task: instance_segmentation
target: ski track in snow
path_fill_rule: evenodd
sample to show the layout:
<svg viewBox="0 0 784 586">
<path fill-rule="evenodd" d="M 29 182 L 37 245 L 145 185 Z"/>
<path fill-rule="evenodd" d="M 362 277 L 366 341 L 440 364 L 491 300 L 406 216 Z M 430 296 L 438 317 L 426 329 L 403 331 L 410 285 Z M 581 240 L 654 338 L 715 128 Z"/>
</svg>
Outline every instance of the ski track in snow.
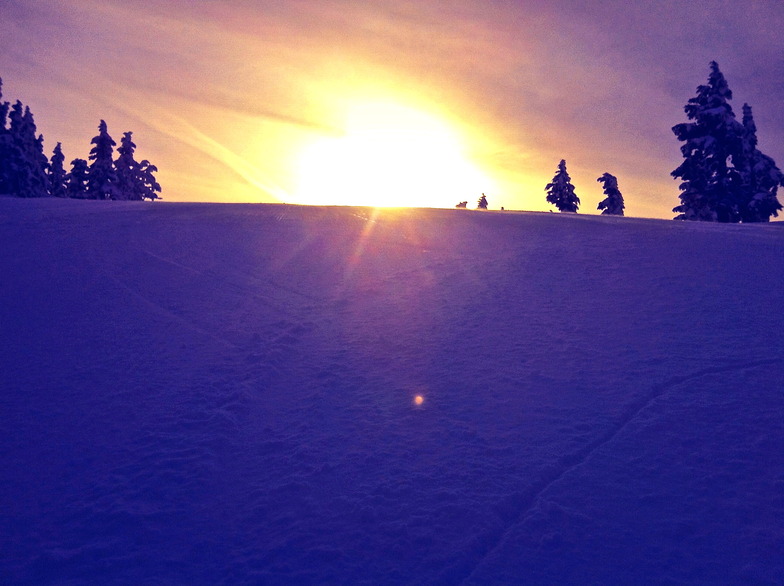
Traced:
<svg viewBox="0 0 784 586">
<path fill-rule="evenodd" d="M 554 468 L 550 473 L 544 475 L 537 484 L 524 494 L 518 496 L 517 506 L 518 510 L 509 524 L 470 570 L 464 578 L 460 579 L 460 583 L 470 583 L 476 571 L 491 554 L 504 544 L 515 526 L 524 523 L 543 493 L 552 485 L 578 467 L 582 465 L 600 448 L 609 443 L 634 421 L 636 417 L 654 401 L 668 391 L 693 380 L 712 375 L 747 370 L 775 364 L 780 359 L 769 359 L 741 363 L 720 367 L 710 367 L 690 374 L 678 376 L 653 387 L 651 392 L 629 407 L 628 411 L 621 417 L 616 426 L 606 430 L 602 435 L 579 451 L 565 456 L 561 461 L 562 466 Z M 458 577 L 450 575 L 450 581 Z"/>
</svg>

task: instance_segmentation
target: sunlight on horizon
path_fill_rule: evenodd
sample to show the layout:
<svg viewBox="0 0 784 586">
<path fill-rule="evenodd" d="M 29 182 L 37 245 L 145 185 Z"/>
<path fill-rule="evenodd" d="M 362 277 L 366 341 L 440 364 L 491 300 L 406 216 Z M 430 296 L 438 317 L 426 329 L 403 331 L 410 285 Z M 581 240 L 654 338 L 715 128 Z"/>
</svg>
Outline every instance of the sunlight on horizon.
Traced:
<svg viewBox="0 0 784 586">
<path fill-rule="evenodd" d="M 423 112 L 398 104 L 386 102 L 369 102 L 355 105 L 348 112 L 343 136 L 324 137 L 307 146 L 300 155 L 296 175 L 297 184 L 292 195 L 292 203 L 316 205 L 363 205 L 381 207 L 454 207 L 459 201 L 468 200 L 472 205 L 483 192 L 494 192 L 494 182 L 464 155 L 459 134 L 444 122 Z"/>
</svg>

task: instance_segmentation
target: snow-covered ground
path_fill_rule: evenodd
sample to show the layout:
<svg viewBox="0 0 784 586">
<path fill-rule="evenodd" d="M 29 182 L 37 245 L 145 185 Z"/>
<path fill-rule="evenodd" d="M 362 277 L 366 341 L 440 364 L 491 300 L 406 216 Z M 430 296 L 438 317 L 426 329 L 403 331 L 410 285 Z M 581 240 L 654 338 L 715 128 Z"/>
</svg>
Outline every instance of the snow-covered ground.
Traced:
<svg viewBox="0 0 784 586">
<path fill-rule="evenodd" d="M 543 584 L 784 583 L 784 225 L 726 225 L 536 213 L 163 203 L 137 203 L 0 199 L 0 417 L 0 584 Z"/>
</svg>

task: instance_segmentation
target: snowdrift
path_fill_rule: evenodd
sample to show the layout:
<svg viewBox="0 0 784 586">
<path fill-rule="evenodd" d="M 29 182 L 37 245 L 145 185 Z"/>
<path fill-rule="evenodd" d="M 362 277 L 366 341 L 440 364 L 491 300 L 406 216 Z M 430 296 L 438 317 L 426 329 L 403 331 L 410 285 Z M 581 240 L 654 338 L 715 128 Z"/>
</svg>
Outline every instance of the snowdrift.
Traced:
<svg viewBox="0 0 784 586">
<path fill-rule="evenodd" d="M 0 582 L 18 584 L 77 583 L 213 584 L 780 583 L 784 580 L 784 230 L 781 225 L 721 225 L 560 214 L 429 210 L 0 199 L 0 309 L 2 412 L 0 463 Z"/>
</svg>

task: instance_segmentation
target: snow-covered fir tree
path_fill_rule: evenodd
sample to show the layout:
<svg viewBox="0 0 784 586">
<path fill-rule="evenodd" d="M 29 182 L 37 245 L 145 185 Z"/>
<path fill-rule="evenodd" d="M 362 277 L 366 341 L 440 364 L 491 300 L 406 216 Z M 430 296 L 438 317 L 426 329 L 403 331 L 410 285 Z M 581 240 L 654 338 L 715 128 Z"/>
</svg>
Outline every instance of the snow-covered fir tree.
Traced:
<svg viewBox="0 0 784 586">
<path fill-rule="evenodd" d="M 616 177 L 606 172 L 596 180 L 602 183 L 604 192 L 606 198 L 598 204 L 598 209 L 602 210 L 602 215 L 616 215 L 623 216 L 625 206 L 623 196 L 619 190 Z"/>
<path fill-rule="evenodd" d="M 66 186 L 66 172 L 63 165 L 65 157 L 62 152 L 61 142 L 58 142 L 53 151 L 48 168 L 48 187 L 50 195 L 56 197 L 68 197 Z"/>
<path fill-rule="evenodd" d="M 20 140 L 24 123 L 23 124 L 24 106 L 18 99 L 11 108 L 8 116 L 9 126 L 10 147 L 8 153 L 8 159 L 7 163 L 8 173 L 8 192 L 17 196 L 22 196 L 29 181 L 27 170 L 24 165 L 24 154 L 21 149 Z"/>
<path fill-rule="evenodd" d="M 140 183 L 138 176 L 139 164 L 134 158 L 134 153 L 136 146 L 132 139 L 132 132 L 124 132 L 120 145 L 117 150 L 118 156 L 114 163 L 117 180 L 115 194 L 115 199 L 126 200 L 142 200 L 141 191 L 138 184 Z"/>
<path fill-rule="evenodd" d="M 147 160 L 137 162 L 134 157 L 136 146 L 132 139 L 132 132 L 124 132 L 120 147 L 117 150 L 119 155 L 115 163 L 115 169 L 117 178 L 116 193 L 116 199 L 123 199 L 140 201 L 144 199 L 154 200 L 159 198 L 161 187 L 153 175 L 159 170 Z"/>
<path fill-rule="evenodd" d="M 78 199 L 85 199 L 88 195 L 88 186 L 89 176 L 88 161 L 78 158 L 71 161 L 71 170 L 66 177 L 66 188 L 68 197 Z"/>
<path fill-rule="evenodd" d="M 740 195 L 738 203 L 741 222 L 768 222 L 771 216 L 778 217 L 778 211 L 783 209 L 777 198 L 777 190 L 780 185 L 784 185 L 784 175 L 776 165 L 774 160 L 757 149 L 756 125 L 754 121 L 751 106 L 744 104 L 742 125 L 745 131 L 742 143 L 742 149 L 735 162 L 740 178 Z"/>
<path fill-rule="evenodd" d="M 45 196 L 49 195 L 49 180 L 48 176 L 49 164 L 49 160 L 45 154 L 44 149 L 44 137 L 40 133 L 33 143 L 30 155 L 32 159 L 31 163 L 34 171 L 34 179 L 35 183 L 34 188 L 36 196 Z M 35 126 L 32 120 L 32 113 L 30 113 L 29 124 L 31 124 L 34 137 Z"/>
<path fill-rule="evenodd" d="M 157 181 L 154 174 L 158 172 L 158 168 L 145 159 L 139 164 L 138 173 L 139 182 L 137 185 L 141 195 L 141 199 L 155 200 L 160 198 L 159 194 L 162 190 L 160 185 Z"/>
<path fill-rule="evenodd" d="M 0 78 L 0 194 L 10 193 L 9 181 L 10 179 L 10 173 L 9 160 L 11 148 L 11 143 L 10 132 L 7 126 L 8 114 L 10 107 L 10 103 L 2 100 L 2 78 Z"/>
<path fill-rule="evenodd" d="M 698 86 L 697 95 L 689 100 L 684 110 L 690 122 L 675 125 L 672 129 L 678 140 L 684 142 L 680 149 L 685 161 L 671 175 L 680 179 L 680 204 L 672 210 L 677 213 L 676 219 L 734 222 L 740 221 L 739 199 L 742 187 L 740 175 L 731 162 L 743 149 L 744 127 L 736 118 L 729 103 L 733 94 L 716 61 L 710 63 L 711 70 L 707 84 Z"/>
<path fill-rule="evenodd" d="M 3 94 L 2 90 L 3 84 L 2 78 L 0 78 L 0 134 L 6 132 L 7 116 L 10 105 L 9 103 L 2 100 Z"/>
<path fill-rule="evenodd" d="M 33 116 L 28 107 L 24 107 L 18 100 L 12 107 L 8 116 L 10 123 L 8 134 L 6 158 L 4 164 L 4 183 L 8 193 L 21 197 L 43 197 L 48 195 L 48 181 L 46 175 L 48 160 L 43 152 L 43 135 L 36 136 L 36 127 Z"/>
<path fill-rule="evenodd" d="M 96 145 L 90 150 L 89 158 L 92 162 L 89 168 L 88 181 L 88 199 L 112 199 L 116 197 L 116 188 L 117 178 L 114 167 L 113 158 L 113 149 L 116 143 L 108 133 L 106 122 L 101 120 L 99 126 L 99 134 L 92 139 L 91 144 Z"/>
<path fill-rule="evenodd" d="M 484 193 L 482 193 L 482 194 L 478 201 L 477 205 L 477 209 L 487 210 L 488 206 L 488 202 L 486 197 Z"/>
<path fill-rule="evenodd" d="M 18 100 L 13 106 L 8 102 L 2 100 L 2 81 L 0 78 L 0 193 L 10 194 L 22 197 L 42 197 L 48 195 L 48 180 L 46 174 L 48 160 L 43 151 L 43 135 L 36 136 L 36 126 L 31 111 Z"/>
<path fill-rule="evenodd" d="M 553 178 L 552 182 L 546 185 L 545 190 L 547 194 L 546 199 L 551 204 L 555 205 L 558 210 L 562 212 L 577 212 L 580 202 L 576 194 L 569 175 L 566 169 L 566 164 L 565 160 L 561 160 L 558 166 L 558 170 Z"/>
</svg>

